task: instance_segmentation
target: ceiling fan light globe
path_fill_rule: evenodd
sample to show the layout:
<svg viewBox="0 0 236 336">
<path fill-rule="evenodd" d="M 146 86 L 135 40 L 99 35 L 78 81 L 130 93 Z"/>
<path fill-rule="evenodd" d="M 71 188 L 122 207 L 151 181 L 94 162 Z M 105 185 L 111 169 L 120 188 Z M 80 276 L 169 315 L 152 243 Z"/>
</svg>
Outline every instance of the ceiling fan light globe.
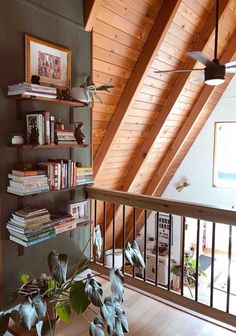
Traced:
<svg viewBox="0 0 236 336">
<path fill-rule="evenodd" d="M 211 79 L 205 80 L 205 84 L 213 86 L 219 85 L 223 83 L 224 83 L 225 79 L 223 78 L 213 78 Z"/>
</svg>

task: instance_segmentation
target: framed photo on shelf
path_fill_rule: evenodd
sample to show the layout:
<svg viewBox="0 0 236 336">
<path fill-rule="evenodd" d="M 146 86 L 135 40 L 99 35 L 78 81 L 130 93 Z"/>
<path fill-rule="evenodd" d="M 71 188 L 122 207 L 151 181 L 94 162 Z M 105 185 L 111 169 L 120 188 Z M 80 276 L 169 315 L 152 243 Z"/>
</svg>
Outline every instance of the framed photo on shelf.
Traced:
<svg viewBox="0 0 236 336">
<path fill-rule="evenodd" d="M 90 201 L 86 200 L 85 201 L 73 203 L 70 203 L 68 206 L 68 211 L 77 221 L 77 223 L 83 222 L 84 221 L 89 220 L 89 202 Z"/>
<path fill-rule="evenodd" d="M 59 88 L 70 89 L 71 87 L 71 51 L 67 48 L 42 40 L 26 34 L 25 37 L 25 81 L 30 83 L 32 75 L 40 76 L 40 84 L 54 86 Z"/>
</svg>

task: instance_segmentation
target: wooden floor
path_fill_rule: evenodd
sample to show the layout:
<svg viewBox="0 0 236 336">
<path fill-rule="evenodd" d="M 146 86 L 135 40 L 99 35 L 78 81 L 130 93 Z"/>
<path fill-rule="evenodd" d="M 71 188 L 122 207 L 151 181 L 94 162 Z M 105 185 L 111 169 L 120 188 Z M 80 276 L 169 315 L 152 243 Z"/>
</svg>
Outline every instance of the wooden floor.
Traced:
<svg viewBox="0 0 236 336">
<path fill-rule="evenodd" d="M 152 299 L 129 289 L 125 288 L 125 300 L 124 307 L 129 323 L 130 332 L 126 335 L 135 336 L 216 336 L 233 336 L 235 333 L 195 317 Z M 88 336 L 88 322 L 82 317 L 73 316 L 71 322 L 67 325 L 60 323 L 57 329 L 57 336 Z M 92 312 L 85 312 L 88 319 L 93 320 Z M 107 283 L 103 284 L 107 296 L 109 288 Z"/>
</svg>

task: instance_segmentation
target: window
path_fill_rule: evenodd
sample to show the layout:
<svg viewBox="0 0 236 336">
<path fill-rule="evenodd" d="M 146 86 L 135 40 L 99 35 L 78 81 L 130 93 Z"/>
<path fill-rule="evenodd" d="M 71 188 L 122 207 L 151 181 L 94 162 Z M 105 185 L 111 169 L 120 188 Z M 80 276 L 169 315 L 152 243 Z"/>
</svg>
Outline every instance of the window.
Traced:
<svg viewBox="0 0 236 336">
<path fill-rule="evenodd" d="M 213 179 L 213 187 L 220 187 L 236 189 L 236 122 L 215 122 L 215 133 L 214 156 Z"/>
</svg>

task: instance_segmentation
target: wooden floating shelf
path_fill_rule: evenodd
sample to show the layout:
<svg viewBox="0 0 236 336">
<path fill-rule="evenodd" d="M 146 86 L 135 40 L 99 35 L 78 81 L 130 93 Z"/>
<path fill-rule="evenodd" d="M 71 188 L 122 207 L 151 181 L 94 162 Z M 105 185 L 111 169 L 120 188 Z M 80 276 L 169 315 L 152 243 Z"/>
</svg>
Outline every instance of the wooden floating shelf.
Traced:
<svg viewBox="0 0 236 336">
<path fill-rule="evenodd" d="M 68 144 L 48 145 L 44 144 L 46 145 L 31 146 L 33 145 L 12 145 L 9 147 L 13 147 L 21 149 L 50 149 L 67 148 L 85 148 L 92 147 L 92 145 L 90 144 L 79 145 L 77 144 Z"/>
<path fill-rule="evenodd" d="M 60 99 L 56 99 L 50 98 L 40 97 L 25 95 L 16 95 L 14 96 L 9 96 L 7 97 L 13 98 L 20 101 L 24 101 L 26 100 L 48 102 L 46 103 L 62 104 L 71 107 L 85 107 L 89 105 L 83 102 L 66 100 Z"/>
<path fill-rule="evenodd" d="M 79 189 L 85 186 L 88 186 L 93 185 L 94 181 L 90 182 L 78 185 L 79 186 L 68 188 L 64 188 L 56 190 L 51 190 L 40 192 L 36 192 L 24 195 L 18 195 L 14 193 L 8 191 L 8 193 L 19 197 L 23 197 L 39 195 L 43 194 L 48 193 L 71 191 Z"/>
</svg>

